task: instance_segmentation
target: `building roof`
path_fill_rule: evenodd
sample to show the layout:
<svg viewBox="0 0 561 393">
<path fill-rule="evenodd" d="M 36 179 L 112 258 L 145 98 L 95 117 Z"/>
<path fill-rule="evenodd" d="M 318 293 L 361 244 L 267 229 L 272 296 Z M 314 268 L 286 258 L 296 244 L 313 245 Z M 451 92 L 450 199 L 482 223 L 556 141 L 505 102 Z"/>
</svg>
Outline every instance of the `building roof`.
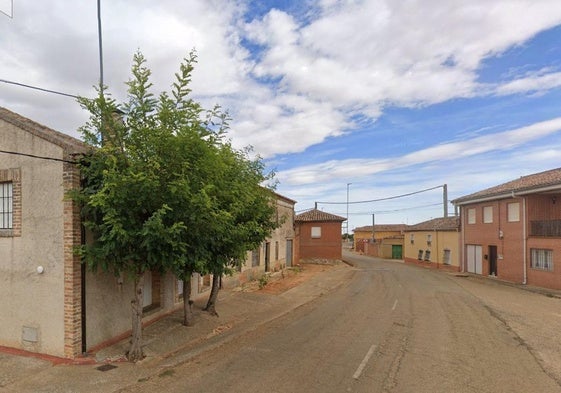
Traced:
<svg viewBox="0 0 561 393">
<path fill-rule="evenodd" d="M 52 143 L 62 148 L 67 154 L 84 153 L 89 150 L 89 146 L 80 140 L 60 132 L 56 131 L 22 116 L 5 108 L 0 107 L 0 119 L 32 134 L 33 135 Z"/>
<path fill-rule="evenodd" d="M 313 209 L 300 214 L 295 216 L 295 221 L 300 222 L 339 222 L 346 221 L 347 218 L 332 214 L 317 209 Z"/>
<path fill-rule="evenodd" d="M 400 232 L 406 229 L 408 225 L 404 224 L 375 224 L 374 227 L 374 231 L 377 232 Z M 368 226 L 358 227 L 353 230 L 353 232 L 372 232 L 372 225 Z"/>
<path fill-rule="evenodd" d="M 558 168 L 522 177 L 466 196 L 464 196 L 451 201 L 456 205 L 471 203 L 488 200 L 502 199 L 519 195 L 523 195 L 533 193 L 551 191 L 561 191 L 561 168 Z"/>
<path fill-rule="evenodd" d="M 452 217 L 447 217 L 437 218 L 426 221 L 413 225 L 408 226 L 405 232 L 416 231 L 458 231 L 460 227 L 459 217 L 454 216 Z"/>
</svg>

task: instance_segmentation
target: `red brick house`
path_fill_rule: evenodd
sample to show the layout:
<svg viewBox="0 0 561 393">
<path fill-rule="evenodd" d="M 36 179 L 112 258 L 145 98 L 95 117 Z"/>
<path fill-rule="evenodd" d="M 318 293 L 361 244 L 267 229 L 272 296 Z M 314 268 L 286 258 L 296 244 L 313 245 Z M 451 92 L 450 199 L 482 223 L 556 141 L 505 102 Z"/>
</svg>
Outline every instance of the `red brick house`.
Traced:
<svg viewBox="0 0 561 393">
<path fill-rule="evenodd" d="M 295 248 L 295 261 L 302 262 L 323 262 L 338 261 L 342 260 L 342 223 L 346 218 L 321 211 L 317 209 L 313 209 L 295 216 L 296 243 Z"/>
<path fill-rule="evenodd" d="M 493 276 L 512 282 L 561 290 L 561 168 L 530 175 L 453 200 L 452 202 L 461 209 L 461 270 L 472 273 Z"/>
</svg>

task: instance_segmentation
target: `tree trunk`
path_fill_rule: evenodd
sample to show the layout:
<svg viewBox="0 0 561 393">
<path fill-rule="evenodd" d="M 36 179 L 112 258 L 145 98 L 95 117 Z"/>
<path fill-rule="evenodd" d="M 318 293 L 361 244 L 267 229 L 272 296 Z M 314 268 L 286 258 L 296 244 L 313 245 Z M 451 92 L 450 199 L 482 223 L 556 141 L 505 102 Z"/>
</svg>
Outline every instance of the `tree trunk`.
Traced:
<svg viewBox="0 0 561 393">
<path fill-rule="evenodd" d="M 128 352 L 127 357 L 129 361 L 134 362 L 141 361 L 144 357 L 142 346 L 142 328 L 143 306 L 144 275 L 143 273 L 138 273 L 135 279 L 135 298 L 131 301 L 132 311 L 132 331 L 131 346 Z"/>
<path fill-rule="evenodd" d="M 192 302 L 190 297 L 191 293 L 191 283 L 192 271 L 187 269 L 186 268 L 183 280 L 183 305 L 184 313 L 183 326 L 192 326 L 193 324 Z"/>
<path fill-rule="evenodd" d="M 218 294 L 220 288 L 221 278 L 221 273 L 214 273 L 213 276 L 211 291 L 207 304 L 205 308 L 205 311 L 209 312 L 211 315 L 218 316 L 218 314 L 215 307 L 216 305 Z"/>
</svg>

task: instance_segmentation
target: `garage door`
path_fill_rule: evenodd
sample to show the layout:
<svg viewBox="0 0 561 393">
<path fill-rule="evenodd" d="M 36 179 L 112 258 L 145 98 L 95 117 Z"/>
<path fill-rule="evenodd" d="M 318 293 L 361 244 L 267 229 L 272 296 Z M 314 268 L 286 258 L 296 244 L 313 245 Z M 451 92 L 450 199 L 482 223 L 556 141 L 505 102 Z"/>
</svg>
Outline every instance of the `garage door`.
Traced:
<svg viewBox="0 0 561 393">
<path fill-rule="evenodd" d="M 466 247 L 467 271 L 470 273 L 482 274 L 482 246 L 478 245 L 467 245 Z"/>
</svg>

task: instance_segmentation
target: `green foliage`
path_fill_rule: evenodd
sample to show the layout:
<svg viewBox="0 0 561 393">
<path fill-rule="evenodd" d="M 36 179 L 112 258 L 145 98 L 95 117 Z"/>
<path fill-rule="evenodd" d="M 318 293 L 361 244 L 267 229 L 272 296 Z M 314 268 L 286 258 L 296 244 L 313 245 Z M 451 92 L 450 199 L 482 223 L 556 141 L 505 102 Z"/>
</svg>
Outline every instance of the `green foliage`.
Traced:
<svg viewBox="0 0 561 393">
<path fill-rule="evenodd" d="M 120 105 L 101 87 L 95 100 L 79 99 L 81 106 L 90 113 L 90 119 L 81 129 L 84 140 L 93 147 L 92 153 L 82 159 L 83 188 L 74 198 L 81 202 L 84 224 L 93 235 L 93 240 L 79 250 L 84 260 L 92 270 L 101 269 L 119 274 L 126 273 L 137 278 L 148 270 L 171 271 L 186 280 L 192 272 L 221 274 L 229 271 L 245 258 L 247 251 L 257 248 L 278 224 L 275 218 L 274 195 L 272 188 L 262 186 L 273 180 L 273 173 L 267 174 L 260 158 L 251 158 L 251 149 L 237 150 L 224 138 L 230 117 L 219 106 L 206 110 L 190 96 L 191 75 L 197 57 L 193 52 L 181 63 L 170 92 L 156 96 L 151 93 L 150 71 L 142 54 L 134 54 L 131 79 L 127 82 L 129 99 Z"/>
<path fill-rule="evenodd" d="M 261 276 L 258 281 L 259 288 L 262 289 L 268 284 L 269 280 L 269 278 L 267 274 L 265 274 Z"/>
</svg>

